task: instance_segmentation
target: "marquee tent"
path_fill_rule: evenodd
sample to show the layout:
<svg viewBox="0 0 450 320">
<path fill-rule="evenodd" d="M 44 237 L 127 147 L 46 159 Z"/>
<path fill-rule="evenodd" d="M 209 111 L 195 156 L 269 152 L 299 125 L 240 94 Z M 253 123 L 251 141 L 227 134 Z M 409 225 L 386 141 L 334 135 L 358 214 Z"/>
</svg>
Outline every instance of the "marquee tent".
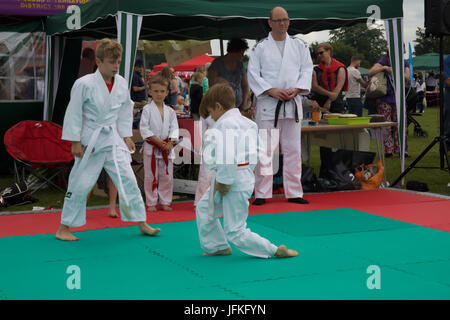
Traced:
<svg viewBox="0 0 450 320">
<path fill-rule="evenodd" d="M 422 55 L 414 57 L 413 58 L 413 64 L 414 70 L 434 70 L 439 71 L 440 65 L 440 61 L 439 53 L 429 53 Z M 444 55 L 444 60 L 446 57 L 446 55 Z"/>
<path fill-rule="evenodd" d="M 196 40 L 229 39 L 236 37 L 251 39 L 262 39 L 270 31 L 267 22 L 270 10 L 276 6 L 282 6 L 288 11 L 291 21 L 289 34 L 305 34 L 313 31 L 326 30 L 376 19 L 384 19 L 393 70 L 395 88 L 404 88 L 403 65 L 403 0 L 348 0 L 344 1 L 326 0 L 319 1 L 313 0 L 294 1 L 290 0 L 265 1 L 255 0 L 192 0 L 188 1 L 172 0 L 157 1 L 153 0 L 92 0 L 69 13 L 62 13 L 40 20 L 47 35 L 47 88 L 49 88 L 44 108 L 44 119 L 52 119 L 54 98 L 53 92 L 56 88 L 59 72 L 61 68 L 63 39 L 86 37 L 99 39 L 105 37 L 117 38 L 124 47 L 120 74 L 130 81 L 134 63 L 138 39 L 155 40 L 175 40 L 192 39 Z M 405 115 L 404 90 L 396 90 L 396 99 L 402 150 L 402 172 L 404 167 Z M 15 30 L 20 31 L 26 29 L 23 25 L 9 27 L 8 31 Z M 35 28 L 40 27 L 39 23 L 29 22 Z"/>
</svg>

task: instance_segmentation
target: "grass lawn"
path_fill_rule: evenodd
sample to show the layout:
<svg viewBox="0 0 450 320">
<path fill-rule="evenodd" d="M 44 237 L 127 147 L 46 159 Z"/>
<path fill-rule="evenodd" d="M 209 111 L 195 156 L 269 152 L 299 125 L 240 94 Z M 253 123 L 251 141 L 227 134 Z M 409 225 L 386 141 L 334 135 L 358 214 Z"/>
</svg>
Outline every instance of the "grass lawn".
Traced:
<svg viewBox="0 0 450 320">
<path fill-rule="evenodd" d="M 405 177 L 405 187 L 407 182 L 412 180 L 426 183 L 431 192 L 448 195 L 450 192 L 450 188 L 446 186 L 450 181 L 450 177 L 447 171 L 438 169 L 440 163 L 439 146 L 435 145 L 421 161 L 416 166 L 435 167 L 437 169 L 431 169 L 413 168 Z M 417 157 L 432 141 L 435 137 L 439 135 L 439 110 L 437 106 L 427 108 L 422 117 L 416 117 L 423 129 L 429 133 L 427 138 L 413 136 L 413 125 L 411 124 L 409 128 L 408 143 L 408 150 L 411 157 L 405 159 L 405 168 L 407 168 Z M 22 211 L 31 210 L 33 206 L 58 208 L 62 208 L 64 193 L 53 189 L 44 189 L 33 194 L 32 197 L 39 199 L 39 202 L 33 204 L 3 208 L 0 211 Z M 400 159 L 397 155 L 392 158 L 386 159 L 387 180 L 392 183 L 401 173 Z M 311 164 L 318 176 L 320 165 L 319 146 L 312 146 L 311 153 Z M 89 200 L 88 206 L 108 205 L 108 198 L 92 195 Z M 15 182 L 12 176 L 0 176 L 0 190 Z M 376 143 L 372 139 L 370 150 L 376 153 Z"/>
</svg>

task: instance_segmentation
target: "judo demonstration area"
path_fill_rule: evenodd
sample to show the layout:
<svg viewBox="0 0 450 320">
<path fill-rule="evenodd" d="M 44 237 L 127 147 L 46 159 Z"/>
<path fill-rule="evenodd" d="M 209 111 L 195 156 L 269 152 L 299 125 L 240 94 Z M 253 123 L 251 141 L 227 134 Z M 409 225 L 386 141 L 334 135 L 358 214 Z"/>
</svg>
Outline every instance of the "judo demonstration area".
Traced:
<svg viewBox="0 0 450 320">
<path fill-rule="evenodd" d="M 246 300 L 356 299 L 450 299 L 450 198 L 413 193 L 392 189 L 380 189 L 369 191 L 342 192 L 304 195 L 310 205 L 289 204 L 283 197 L 272 198 L 265 206 L 250 206 L 248 227 L 278 246 L 284 244 L 300 253 L 298 257 L 287 259 L 262 259 L 249 256 L 234 248 L 231 256 L 204 257 L 199 244 L 193 202 L 174 203 L 172 212 L 147 213 L 149 225 L 163 229 L 156 237 L 141 236 L 135 223 L 127 223 L 108 217 L 107 209 L 87 210 L 87 225 L 72 230 L 81 239 L 75 243 L 56 240 L 54 235 L 60 223 L 60 212 L 0 215 L 0 299 L 65 299 Z"/>
</svg>

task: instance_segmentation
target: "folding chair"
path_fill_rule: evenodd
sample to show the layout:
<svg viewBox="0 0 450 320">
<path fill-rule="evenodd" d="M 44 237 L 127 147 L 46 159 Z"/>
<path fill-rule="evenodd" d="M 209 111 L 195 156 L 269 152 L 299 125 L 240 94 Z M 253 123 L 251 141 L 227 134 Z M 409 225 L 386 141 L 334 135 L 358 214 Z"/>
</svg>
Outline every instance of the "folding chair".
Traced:
<svg viewBox="0 0 450 320">
<path fill-rule="evenodd" d="M 71 152 L 71 142 L 62 140 L 62 127 L 55 123 L 47 121 L 38 121 L 26 120 L 18 123 L 9 129 L 4 136 L 4 142 L 7 152 L 14 158 L 14 173 L 16 182 L 28 180 L 30 174 L 38 179 L 27 186 L 33 190 L 30 194 L 35 192 L 47 184 L 65 193 L 67 184 L 65 170 L 72 162 L 74 158 Z M 59 176 L 64 184 L 64 189 L 54 182 Z M 44 170 L 39 168 L 45 168 Z"/>
</svg>

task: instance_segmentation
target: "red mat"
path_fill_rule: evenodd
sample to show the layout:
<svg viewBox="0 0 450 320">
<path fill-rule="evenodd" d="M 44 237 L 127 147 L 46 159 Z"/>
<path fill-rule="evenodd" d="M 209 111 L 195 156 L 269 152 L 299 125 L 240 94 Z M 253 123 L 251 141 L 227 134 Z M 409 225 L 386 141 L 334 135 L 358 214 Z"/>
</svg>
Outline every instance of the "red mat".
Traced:
<svg viewBox="0 0 450 320">
<path fill-rule="evenodd" d="M 250 206 L 249 215 L 285 212 L 308 211 L 342 208 L 350 208 L 369 213 L 444 231 L 450 232 L 450 200 L 387 189 L 378 190 L 311 194 L 304 195 L 306 200 L 310 201 L 310 205 L 301 205 L 288 202 L 282 197 L 270 198 L 264 206 Z M 0 216 L 0 237 L 24 235 L 45 234 L 54 234 L 59 227 L 61 211 L 50 213 L 37 213 L 6 215 Z M 160 211 L 147 214 L 149 224 L 155 224 L 169 222 L 195 220 L 195 215 L 193 202 L 172 204 L 173 211 L 167 212 Z M 84 227 L 70 229 L 75 232 L 80 231 L 136 225 L 136 223 L 128 223 L 108 217 L 108 209 L 97 209 L 87 211 L 87 223 Z"/>
</svg>

